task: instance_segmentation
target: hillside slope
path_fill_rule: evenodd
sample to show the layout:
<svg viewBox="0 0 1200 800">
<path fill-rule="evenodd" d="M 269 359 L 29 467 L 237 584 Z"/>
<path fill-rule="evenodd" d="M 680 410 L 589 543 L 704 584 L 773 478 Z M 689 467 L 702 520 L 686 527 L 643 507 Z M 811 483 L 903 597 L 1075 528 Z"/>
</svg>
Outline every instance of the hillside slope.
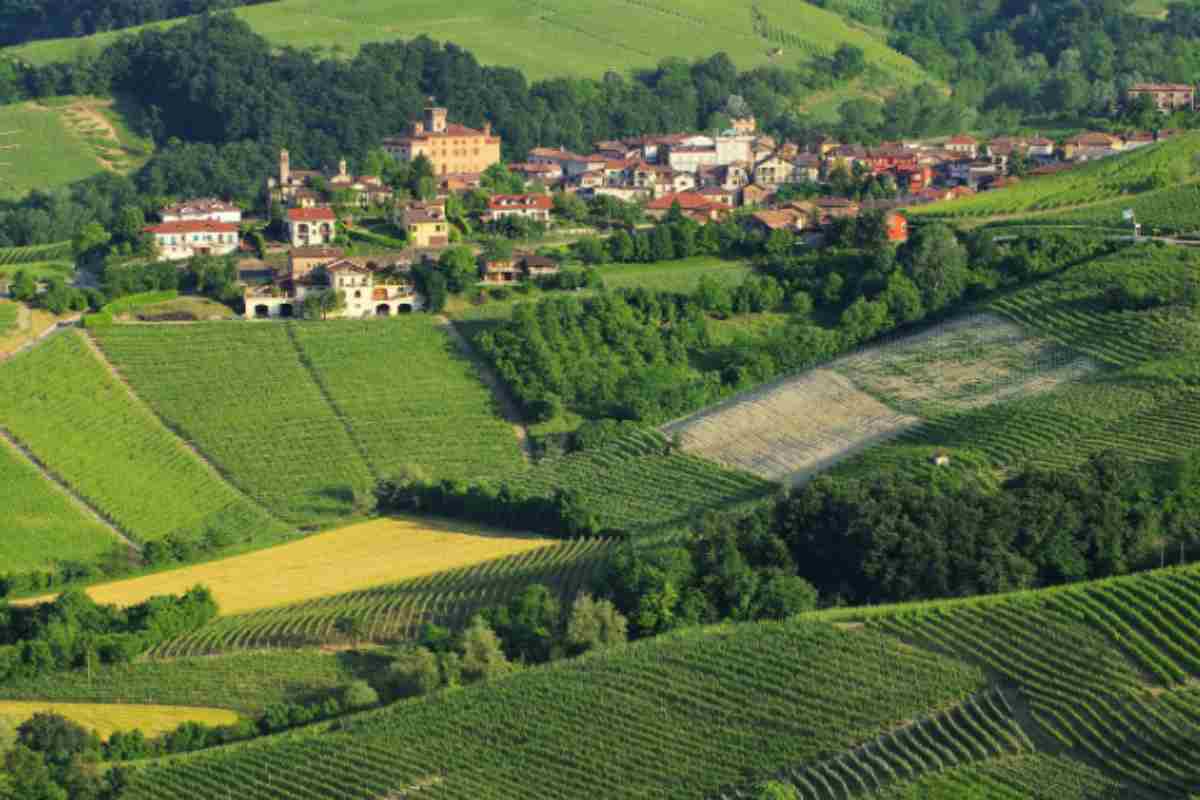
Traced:
<svg viewBox="0 0 1200 800">
<path fill-rule="evenodd" d="M 352 55 L 364 43 L 425 35 L 470 49 L 483 63 L 520 67 L 530 79 L 571 75 L 598 78 L 610 69 L 623 74 L 632 69 L 655 66 L 664 57 L 706 57 L 725 50 L 741 68 L 748 68 L 778 61 L 786 64 L 819 53 L 829 54 L 844 42 L 864 49 L 868 60 L 904 85 L 924 80 L 924 73 L 914 62 L 887 47 L 882 39 L 808 3 L 767 0 L 720 3 L 713 0 L 558 0 L 464 0 L 451 6 L 432 0 L 283 0 L 239 9 L 236 13 L 272 42 L 282 46 L 327 48 L 332 54 Z M 70 60 L 81 52 L 96 52 L 121 33 L 115 32 L 78 39 L 51 40 L 5 49 L 7 54 L 35 64 Z M 771 52 L 778 47 L 783 53 L 773 58 Z"/>
</svg>

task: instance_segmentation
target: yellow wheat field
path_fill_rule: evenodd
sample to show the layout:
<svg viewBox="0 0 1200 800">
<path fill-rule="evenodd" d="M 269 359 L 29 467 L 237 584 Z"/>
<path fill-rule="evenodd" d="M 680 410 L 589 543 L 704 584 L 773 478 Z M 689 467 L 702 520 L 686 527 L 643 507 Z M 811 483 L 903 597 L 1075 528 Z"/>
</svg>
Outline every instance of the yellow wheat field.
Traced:
<svg viewBox="0 0 1200 800">
<path fill-rule="evenodd" d="M 200 583 L 211 589 L 223 615 L 241 613 L 423 576 L 548 546 L 554 541 L 532 537 L 503 536 L 466 524 L 414 518 L 389 518 L 369 521 L 264 550 L 199 565 L 91 587 L 87 591 L 97 602 L 130 605 L 156 595 L 177 594 Z"/>
<path fill-rule="evenodd" d="M 137 728 L 148 736 L 157 735 L 174 729 L 184 722 L 194 721 L 212 725 L 227 725 L 238 721 L 238 713 L 229 710 L 197 707 L 129 704 L 95 704 L 30 701 L 0 701 L 0 716 L 19 723 L 40 712 L 55 713 L 98 733 L 104 739 L 117 730 L 126 731 Z"/>
</svg>

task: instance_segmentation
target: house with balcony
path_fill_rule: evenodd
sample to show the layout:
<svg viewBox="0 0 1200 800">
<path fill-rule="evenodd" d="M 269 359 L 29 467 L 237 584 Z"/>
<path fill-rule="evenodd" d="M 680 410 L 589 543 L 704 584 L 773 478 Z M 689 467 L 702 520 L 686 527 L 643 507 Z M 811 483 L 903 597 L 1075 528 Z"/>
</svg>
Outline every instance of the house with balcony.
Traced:
<svg viewBox="0 0 1200 800">
<path fill-rule="evenodd" d="M 203 255 L 222 256 L 236 251 L 240 244 L 239 225 L 209 220 L 187 220 L 166 222 L 144 228 L 145 232 L 152 236 L 159 254 L 166 260 L 181 260 Z"/>
<path fill-rule="evenodd" d="M 287 211 L 285 223 L 287 239 L 293 247 L 303 247 L 332 244 L 337 234 L 337 218 L 332 209 L 325 207 L 313 207 L 309 208 L 292 208 Z"/>
</svg>

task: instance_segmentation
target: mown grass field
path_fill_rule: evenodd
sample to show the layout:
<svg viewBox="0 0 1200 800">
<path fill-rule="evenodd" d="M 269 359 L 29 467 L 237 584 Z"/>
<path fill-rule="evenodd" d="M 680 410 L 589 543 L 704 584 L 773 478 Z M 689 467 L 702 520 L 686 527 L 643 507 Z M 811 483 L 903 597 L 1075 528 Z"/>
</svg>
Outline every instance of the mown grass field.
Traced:
<svg viewBox="0 0 1200 800">
<path fill-rule="evenodd" d="M 80 333 L 69 331 L 57 334 L 35 348 L 0 364 L 0 424 L 85 500 L 135 540 L 150 541 L 174 533 L 191 539 L 220 534 L 228 543 L 268 542 L 287 533 L 287 529 L 216 476 L 147 410 L 138 406 L 127 390 L 92 353 Z M 13 521 L 4 534 L 21 537 L 30 535 Z"/>
<path fill-rule="evenodd" d="M 441 572 L 547 546 L 549 540 L 500 534 L 470 525 L 429 520 L 390 518 L 360 523 L 276 547 L 183 568 L 90 587 L 87 591 L 97 602 L 131 606 L 156 595 L 181 593 L 200 583 L 211 590 L 223 615 L 237 614 Z"/>
<path fill-rule="evenodd" d="M 752 271 L 748 263 L 709 257 L 695 257 L 687 259 L 649 264 L 615 264 L 603 266 L 599 270 L 606 288 L 612 289 L 633 288 L 645 288 L 650 290 L 689 293 L 696 290 L 702 278 L 709 278 L 726 287 L 738 286 Z"/>
<path fill-rule="evenodd" d="M 1010 401 L 971 409 L 946 409 L 926 415 L 924 424 L 838 468 L 853 474 L 873 474 L 884 468 L 911 474 L 928 472 L 931 453 L 946 451 L 956 468 L 996 476 L 1030 463 L 1069 468 L 1104 450 L 1115 449 L 1133 460 L 1160 466 L 1200 446 L 1200 393 L 1195 386 L 1200 357 L 1200 318 L 1178 306 L 1125 311 L 1108 305 L 1107 292 L 1121 280 L 1135 278 L 1159 288 L 1200 277 L 1200 256 L 1186 249 L 1144 244 L 1103 259 L 1081 264 L 1062 274 L 993 301 L 990 309 L 1043 338 L 1084 357 L 1093 369 L 1041 393 L 1016 395 Z"/>
<path fill-rule="evenodd" d="M 694 630 L 516 674 L 487 684 L 402 703 L 355 719 L 342 732 L 269 740 L 221 753 L 211 753 L 137 772 L 129 798 L 219 797 L 231 785 L 247 800 L 270 796 L 296 798 L 380 798 L 422 784 L 435 796 L 450 798 L 696 798 L 743 777 L 848 748 L 930 711 L 949 710 L 987 685 L 981 671 L 923 651 L 913 651 L 880 634 L 840 632 L 830 627 L 791 623 Z"/>
<path fill-rule="evenodd" d="M 57 714 L 99 734 L 102 739 L 117 730 L 126 731 L 137 728 L 150 737 L 174 729 L 184 722 L 193 721 L 214 725 L 230 724 L 237 721 L 238 713 L 223 709 L 176 706 L 71 703 L 32 701 L 0 701 L 0 717 L 22 722 L 37 713 L 50 713 Z"/>
<path fill-rule="evenodd" d="M 31 102 L 0 106 L 0 197 L 14 199 L 23 196 L 33 189 L 45 189 L 66 184 L 87 177 L 100 171 L 102 167 L 88 143 L 72 130 L 58 112 Z"/>
<path fill-rule="evenodd" d="M 1059 174 L 1027 178 L 1012 186 L 958 200 L 944 201 L 910 209 L 909 213 L 916 218 L 978 219 L 1006 216 L 1019 216 L 1033 212 L 1060 211 L 1078 206 L 1121 198 L 1128 201 L 1132 195 L 1163 189 L 1192 178 L 1192 159 L 1200 150 L 1200 133 L 1189 132 L 1160 143 L 1097 161 L 1093 161 Z"/>
<path fill-rule="evenodd" d="M 0 698 L 28 701 L 201 707 L 230 710 L 249 716 L 259 715 L 269 705 L 282 702 L 306 702 L 325 698 L 350 681 L 375 678 L 388 659 L 378 654 L 349 652 L 329 653 L 309 649 L 274 652 L 237 653 L 218 657 L 179 658 L 118 665 L 94 666 L 91 675 L 85 670 L 52 673 L 35 678 L 11 680 L 0 686 Z"/>
<path fill-rule="evenodd" d="M 0 532 L 0 571 L 16 573 L 47 569 L 57 562 L 94 560 L 119 542 L 109 529 L 75 505 L 5 440 L 0 440 Z"/>
<path fill-rule="evenodd" d="M 325 0 L 283 0 L 236 10 L 237 15 L 278 46 L 325 47 L 331 55 L 351 55 L 365 43 L 426 35 L 470 49 L 484 63 L 518 67 L 532 79 L 563 76 L 601 77 L 609 69 L 625 75 L 633 69 L 655 66 L 663 57 L 706 57 L 725 50 L 742 69 L 773 63 L 771 51 L 782 47 L 784 63 L 831 52 L 845 42 L 864 49 L 868 64 L 877 66 L 900 83 L 918 83 L 925 75 L 914 62 L 887 47 L 883 38 L 850 24 L 837 15 L 808 4 L 774 0 L 758 0 L 754 4 L 764 15 L 767 24 L 755 26 L 750 2 L 718 3 L 713 0 L 540 0 L 534 4 L 508 0 L 467 0 L 452 7 L 430 0 L 347 0 L 333 5 Z M 84 38 L 43 41 L 4 50 L 12 56 L 35 64 L 72 60 L 81 52 L 96 52 L 120 34 L 107 33 Z"/>
</svg>

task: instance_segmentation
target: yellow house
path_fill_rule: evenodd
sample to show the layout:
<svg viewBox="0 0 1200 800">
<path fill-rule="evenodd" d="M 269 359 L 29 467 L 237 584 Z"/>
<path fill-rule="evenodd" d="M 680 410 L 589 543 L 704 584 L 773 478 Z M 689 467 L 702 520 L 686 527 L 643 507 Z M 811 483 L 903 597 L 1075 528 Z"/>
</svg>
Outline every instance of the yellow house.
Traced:
<svg viewBox="0 0 1200 800">
<path fill-rule="evenodd" d="M 448 246 L 449 240 L 449 223 L 446 217 L 444 205 L 437 203 L 413 203 L 398 210 L 396 223 L 405 229 L 410 245 L 422 248 L 435 248 Z"/>
<path fill-rule="evenodd" d="M 492 134 L 490 123 L 486 124 L 482 131 L 447 121 L 448 111 L 444 108 L 425 108 L 424 120 L 413 123 L 407 135 L 385 138 L 382 148 L 397 160 L 407 163 L 423 155 L 432 163 L 434 175 L 480 173 L 501 160 L 501 138 Z"/>
</svg>

